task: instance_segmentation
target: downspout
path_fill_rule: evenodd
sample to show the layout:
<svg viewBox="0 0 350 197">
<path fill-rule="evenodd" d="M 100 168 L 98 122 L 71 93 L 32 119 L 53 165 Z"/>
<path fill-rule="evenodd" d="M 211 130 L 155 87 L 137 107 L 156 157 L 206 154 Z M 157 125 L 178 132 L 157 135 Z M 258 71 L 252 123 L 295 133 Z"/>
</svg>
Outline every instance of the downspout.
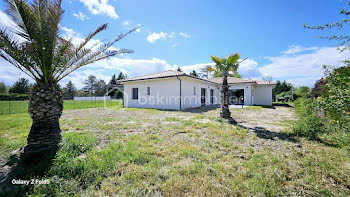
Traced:
<svg viewBox="0 0 350 197">
<path fill-rule="evenodd" d="M 180 93 L 179 91 L 180 95 L 180 109 L 179 107 L 180 111 L 182 107 L 181 108 L 182 102 L 182 89 L 181 91 L 182 87 L 181 82 L 182 82 L 180 78 L 177 76 L 177 78 L 179 81 L 180 88 L 179 89 Z"/>
</svg>

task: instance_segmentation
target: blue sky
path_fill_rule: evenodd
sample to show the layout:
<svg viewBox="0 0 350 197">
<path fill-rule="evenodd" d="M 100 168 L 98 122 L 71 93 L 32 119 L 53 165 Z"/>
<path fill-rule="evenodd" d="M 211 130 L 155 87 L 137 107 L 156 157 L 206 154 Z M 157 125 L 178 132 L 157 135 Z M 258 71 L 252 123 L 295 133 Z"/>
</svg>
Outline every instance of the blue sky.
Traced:
<svg viewBox="0 0 350 197">
<path fill-rule="evenodd" d="M 135 50 L 135 53 L 111 58 L 107 61 L 100 62 L 81 69 L 69 76 L 62 83 L 72 80 L 78 87 L 82 87 L 81 82 L 90 74 L 94 74 L 98 77 L 108 81 L 113 73 L 117 74 L 121 71 L 125 72 L 130 76 L 134 76 L 182 67 L 185 72 L 189 72 L 194 69 L 198 70 L 203 66 L 211 63 L 210 55 L 223 56 L 237 52 L 244 58 L 249 58 L 240 66 L 240 73 L 246 78 L 260 78 L 265 75 L 270 75 L 275 80 L 286 80 L 298 86 L 303 85 L 312 86 L 315 80 L 322 76 L 322 64 L 340 65 L 341 61 L 349 57 L 349 53 L 339 54 L 336 48 L 336 43 L 317 38 L 321 35 L 328 35 L 329 31 L 315 31 L 304 29 L 303 24 L 317 25 L 342 19 L 338 12 L 345 7 L 345 2 L 337 0 L 270 0 L 266 1 L 256 0 L 219 0 L 215 1 L 185 0 L 170 1 L 158 0 L 74 0 L 70 1 L 64 1 L 62 6 L 65 12 L 62 24 L 61 36 L 72 37 L 77 44 L 83 37 L 103 23 L 109 23 L 109 28 L 97 36 L 93 42 L 99 42 L 103 40 L 111 40 L 121 32 L 125 32 L 131 28 L 140 26 L 140 30 L 127 37 L 115 45 L 116 48 L 129 48 Z M 25 75 L 0 60 L 0 79 L 10 86 L 15 80 Z M 12 25 L 4 13 L 4 5 L 0 2 L 0 16 L 2 25 Z"/>
</svg>

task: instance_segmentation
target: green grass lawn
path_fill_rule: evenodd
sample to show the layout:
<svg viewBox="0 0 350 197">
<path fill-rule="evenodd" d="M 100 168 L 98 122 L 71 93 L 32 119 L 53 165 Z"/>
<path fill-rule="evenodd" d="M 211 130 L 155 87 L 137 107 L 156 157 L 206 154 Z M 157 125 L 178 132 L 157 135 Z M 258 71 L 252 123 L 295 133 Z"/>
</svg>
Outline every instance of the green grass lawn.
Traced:
<svg viewBox="0 0 350 197">
<path fill-rule="evenodd" d="M 26 113 L 28 109 L 28 101 L 0 101 L 0 115 L 3 114 L 11 114 L 22 113 Z M 69 109 L 73 109 L 94 108 L 100 108 L 104 107 L 104 102 L 103 100 L 89 101 L 80 101 L 68 100 L 64 100 L 64 108 L 65 110 Z M 107 100 L 106 102 L 106 106 L 109 107 L 122 107 L 122 101 L 120 100 Z"/>
<path fill-rule="evenodd" d="M 223 119 L 217 117 L 219 113 L 218 109 L 200 113 L 169 111 L 162 111 L 151 109 L 100 109 L 66 110 L 60 120 L 64 138 L 60 149 L 52 166 L 42 179 L 48 179 L 52 182 L 48 185 L 36 185 L 30 189 L 28 194 L 34 196 L 107 196 L 293 196 L 350 196 L 350 154 L 345 150 L 298 138 L 299 142 L 290 141 L 283 138 L 266 138 L 261 134 L 226 123 Z M 27 114 L 0 115 L 0 128 L 1 140 L 0 147 L 2 159 L 6 160 L 9 152 L 24 145 L 31 121 Z M 246 113 L 260 117 L 257 113 L 273 113 L 273 109 L 247 110 L 232 110 L 232 113 Z M 288 126 L 286 119 L 280 124 Z"/>
</svg>

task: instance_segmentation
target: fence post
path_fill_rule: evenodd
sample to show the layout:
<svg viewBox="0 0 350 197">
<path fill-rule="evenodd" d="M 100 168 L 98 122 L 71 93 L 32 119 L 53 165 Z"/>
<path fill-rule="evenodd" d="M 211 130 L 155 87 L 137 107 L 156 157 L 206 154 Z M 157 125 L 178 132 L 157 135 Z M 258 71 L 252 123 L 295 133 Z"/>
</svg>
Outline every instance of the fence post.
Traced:
<svg viewBox="0 0 350 197">
<path fill-rule="evenodd" d="M 73 105 L 74 107 L 73 108 L 75 109 L 75 100 L 73 98 Z"/>
<path fill-rule="evenodd" d="M 11 101 L 9 99 L 9 114 L 11 114 Z"/>
<path fill-rule="evenodd" d="M 95 97 L 95 109 L 96 107 L 96 95 Z"/>
</svg>

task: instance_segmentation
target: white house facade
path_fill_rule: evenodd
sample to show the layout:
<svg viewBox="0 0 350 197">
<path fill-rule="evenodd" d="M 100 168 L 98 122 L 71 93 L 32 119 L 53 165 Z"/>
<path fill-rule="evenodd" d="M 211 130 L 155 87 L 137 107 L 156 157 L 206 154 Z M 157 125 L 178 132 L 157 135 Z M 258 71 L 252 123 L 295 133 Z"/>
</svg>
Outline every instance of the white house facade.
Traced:
<svg viewBox="0 0 350 197">
<path fill-rule="evenodd" d="M 124 95 L 123 99 L 124 107 L 131 108 L 151 108 L 169 110 L 180 110 L 220 104 L 221 89 L 222 83 L 222 78 L 201 79 L 181 72 L 169 70 L 162 72 L 122 80 L 118 81 L 124 86 Z M 275 84 L 271 82 L 233 78 L 229 77 L 228 81 L 230 93 L 230 104 L 259 105 L 272 105 L 272 89 Z"/>
</svg>

